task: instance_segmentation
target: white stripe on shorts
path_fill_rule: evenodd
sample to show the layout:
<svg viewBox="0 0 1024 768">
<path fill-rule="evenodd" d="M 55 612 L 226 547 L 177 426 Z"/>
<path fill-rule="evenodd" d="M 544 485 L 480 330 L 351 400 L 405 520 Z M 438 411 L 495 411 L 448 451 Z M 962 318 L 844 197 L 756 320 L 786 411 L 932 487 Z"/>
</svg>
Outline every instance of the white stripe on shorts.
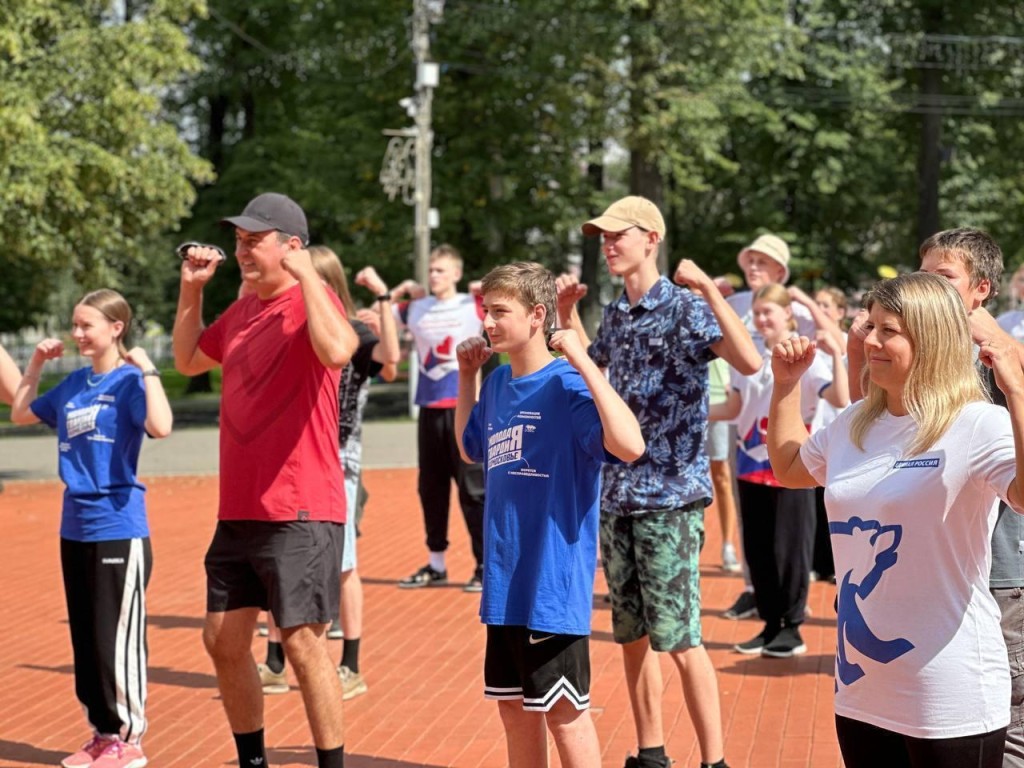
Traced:
<svg viewBox="0 0 1024 768">
<path fill-rule="evenodd" d="M 590 695 L 581 695 L 563 675 L 549 690 L 544 697 L 531 699 L 523 698 L 523 710 L 548 712 L 560 698 L 564 698 L 578 710 L 584 710 L 590 707 Z"/>
<path fill-rule="evenodd" d="M 121 740 L 138 743 L 146 729 L 145 709 L 147 685 L 147 655 L 144 636 L 145 618 L 145 564 L 143 540 L 136 538 L 131 540 L 115 643 L 115 683 L 118 713 L 122 724 Z"/>
<path fill-rule="evenodd" d="M 521 686 L 517 687 L 503 687 L 485 686 L 484 695 L 485 699 L 498 700 L 517 700 L 523 698 L 523 690 Z"/>
</svg>

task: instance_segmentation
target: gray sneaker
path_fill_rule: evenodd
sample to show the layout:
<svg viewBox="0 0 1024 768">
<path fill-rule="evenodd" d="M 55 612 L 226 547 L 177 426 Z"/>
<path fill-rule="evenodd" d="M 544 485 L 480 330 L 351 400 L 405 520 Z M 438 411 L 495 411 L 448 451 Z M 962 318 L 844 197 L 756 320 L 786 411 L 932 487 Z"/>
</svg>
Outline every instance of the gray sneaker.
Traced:
<svg viewBox="0 0 1024 768">
<path fill-rule="evenodd" d="M 344 638 L 344 634 L 338 619 L 334 619 L 326 632 L 326 637 L 331 640 L 338 640 Z"/>
<path fill-rule="evenodd" d="M 346 666 L 343 665 L 338 667 L 338 673 L 342 684 L 343 692 L 343 700 L 348 700 L 357 696 L 367 693 L 368 687 L 362 675 L 353 671 Z"/>
<path fill-rule="evenodd" d="M 284 668 L 280 673 L 275 673 L 266 664 L 257 664 L 257 668 L 262 686 L 263 693 L 270 695 L 287 693 L 289 690 L 289 686 Z"/>
</svg>

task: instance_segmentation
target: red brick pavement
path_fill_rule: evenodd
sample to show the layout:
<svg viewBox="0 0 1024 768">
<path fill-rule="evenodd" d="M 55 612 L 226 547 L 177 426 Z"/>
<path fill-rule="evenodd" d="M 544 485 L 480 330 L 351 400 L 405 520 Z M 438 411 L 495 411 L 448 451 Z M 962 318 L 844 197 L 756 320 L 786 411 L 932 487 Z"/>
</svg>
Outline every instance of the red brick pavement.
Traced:
<svg viewBox="0 0 1024 768">
<path fill-rule="evenodd" d="M 483 632 L 476 615 L 477 598 L 456 586 L 418 591 L 397 590 L 394 583 L 425 561 L 414 470 L 371 470 L 365 477 L 371 496 L 358 553 L 366 598 L 362 665 L 370 693 L 346 703 L 347 761 L 350 768 L 494 767 L 505 766 L 503 739 L 495 705 L 482 699 Z M 59 565 L 58 530 L 61 485 L 49 483 L 10 483 L 0 497 L 5 562 L 0 703 L 0 766 L 52 766 L 84 740 L 87 728 L 75 697 Z M 154 768 L 236 765 L 231 737 L 220 705 L 214 676 L 200 640 L 204 599 L 203 554 L 214 525 L 218 481 L 214 477 L 152 478 L 149 497 L 155 567 L 148 595 L 150 660 L 147 753 Z M 758 632 L 756 621 L 730 622 L 717 616 L 736 596 L 741 580 L 717 570 L 717 525 L 711 524 L 703 569 L 705 639 L 719 676 L 728 761 L 735 768 L 835 768 L 841 765 L 832 723 L 834 623 L 831 618 L 834 588 L 815 583 L 810 591 L 813 616 L 804 628 L 809 654 L 791 661 L 751 658 L 732 653 L 729 646 Z M 611 639 L 609 610 L 598 598 L 594 617 L 592 702 L 606 768 L 618 768 L 636 743 L 618 652 Z M 266 720 L 272 766 L 315 766 L 299 692 L 294 688 L 288 695 L 266 697 Z M 662 659 L 666 691 L 664 707 L 668 751 L 681 768 L 699 765 L 699 756 L 677 675 L 668 659 Z M 456 511 L 451 526 L 450 574 L 467 579 L 472 569 L 464 527 Z M 262 659 L 264 640 L 254 637 L 253 650 Z M 605 589 L 599 574 L 597 591 Z"/>
</svg>

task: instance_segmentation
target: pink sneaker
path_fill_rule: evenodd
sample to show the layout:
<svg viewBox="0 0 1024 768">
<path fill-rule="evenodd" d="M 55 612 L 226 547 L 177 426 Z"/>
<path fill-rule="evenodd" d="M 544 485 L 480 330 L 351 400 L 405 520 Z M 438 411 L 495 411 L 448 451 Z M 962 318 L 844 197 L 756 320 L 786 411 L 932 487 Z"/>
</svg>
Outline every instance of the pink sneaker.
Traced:
<svg viewBox="0 0 1024 768">
<path fill-rule="evenodd" d="M 119 740 L 109 744 L 92 764 L 92 768 L 142 768 L 149 762 L 138 745 L 125 743 Z"/>
<path fill-rule="evenodd" d="M 87 768 L 93 765 L 94 761 L 98 758 L 107 747 L 116 740 L 111 738 L 106 737 L 96 734 L 76 752 L 62 760 L 61 765 L 65 768 Z"/>
</svg>

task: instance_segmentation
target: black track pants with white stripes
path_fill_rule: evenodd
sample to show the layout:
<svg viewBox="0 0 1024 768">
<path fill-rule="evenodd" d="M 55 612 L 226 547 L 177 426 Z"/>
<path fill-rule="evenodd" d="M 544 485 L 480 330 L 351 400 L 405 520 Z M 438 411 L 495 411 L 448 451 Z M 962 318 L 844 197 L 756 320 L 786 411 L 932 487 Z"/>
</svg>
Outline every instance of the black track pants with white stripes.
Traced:
<svg viewBox="0 0 1024 768">
<path fill-rule="evenodd" d="M 128 742 L 138 743 L 146 729 L 145 708 L 147 681 L 147 657 L 145 592 L 152 570 L 152 553 L 149 537 L 91 543 L 61 539 L 61 560 L 74 658 L 76 694 L 93 729 L 100 734 L 115 735 Z"/>
</svg>

